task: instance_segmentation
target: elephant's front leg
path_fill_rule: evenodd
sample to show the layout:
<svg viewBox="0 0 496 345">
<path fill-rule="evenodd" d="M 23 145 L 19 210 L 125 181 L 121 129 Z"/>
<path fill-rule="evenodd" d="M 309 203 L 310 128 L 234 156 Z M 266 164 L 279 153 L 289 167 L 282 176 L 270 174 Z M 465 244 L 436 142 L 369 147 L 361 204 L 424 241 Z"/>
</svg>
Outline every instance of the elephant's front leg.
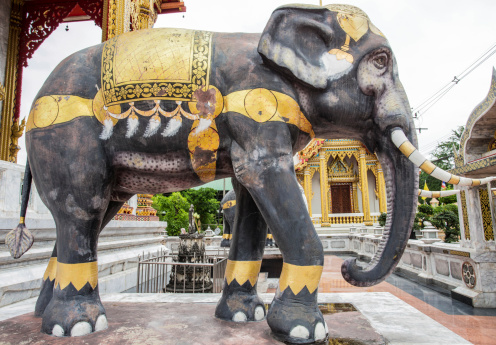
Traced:
<svg viewBox="0 0 496 345">
<path fill-rule="evenodd" d="M 295 343 L 310 343 L 320 340 L 324 340 L 327 336 L 327 328 L 323 316 L 318 307 L 317 300 L 318 287 L 323 267 L 323 248 L 306 209 L 303 198 L 299 190 L 293 168 L 291 150 L 287 153 L 275 152 L 270 152 L 271 147 L 267 147 L 265 151 L 266 155 L 258 158 L 256 162 L 246 159 L 236 161 L 235 171 L 239 180 L 248 189 L 270 228 L 283 256 L 283 267 L 276 295 L 268 311 L 267 320 L 274 337 L 281 341 Z"/>
<path fill-rule="evenodd" d="M 250 321 L 259 321 L 264 319 L 266 314 L 264 303 L 257 294 L 256 285 L 262 261 L 267 227 L 265 222 L 250 194 L 242 185 L 233 178 L 233 184 L 236 194 L 236 214 L 233 235 L 226 272 L 222 296 L 216 308 L 215 315 L 221 319 L 239 322 Z"/>
</svg>

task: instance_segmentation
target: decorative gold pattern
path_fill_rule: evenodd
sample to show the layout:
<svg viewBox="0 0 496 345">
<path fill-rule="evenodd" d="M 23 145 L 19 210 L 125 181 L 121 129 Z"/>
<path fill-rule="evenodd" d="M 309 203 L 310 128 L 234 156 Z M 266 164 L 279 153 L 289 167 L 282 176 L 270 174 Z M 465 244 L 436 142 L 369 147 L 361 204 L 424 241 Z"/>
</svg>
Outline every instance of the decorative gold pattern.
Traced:
<svg viewBox="0 0 496 345">
<path fill-rule="evenodd" d="M 98 283 L 98 265 L 96 261 L 94 262 L 72 264 L 68 264 L 57 262 L 57 271 L 55 283 L 55 287 L 59 287 L 60 291 L 67 287 L 71 283 L 79 292 L 88 282 L 94 290 Z"/>
<path fill-rule="evenodd" d="M 210 61 L 212 33 L 203 31 L 197 31 L 178 29 L 156 29 L 133 32 L 113 38 L 106 42 L 103 49 L 102 64 L 102 84 L 105 106 L 141 100 L 168 100 L 193 101 L 193 94 L 200 86 L 208 86 L 210 67 Z"/>
<path fill-rule="evenodd" d="M 479 195 L 481 210 L 482 218 L 484 233 L 485 240 L 488 241 L 494 240 L 494 232 L 492 222 L 492 217 L 491 213 L 489 200 L 488 193 L 487 189 L 479 189 Z"/>
<path fill-rule="evenodd" d="M 55 257 L 51 257 L 48 264 L 44 274 L 43 279 L 45 282 L 48 278 L 51 282 L 52 281 L 56 278 L 57 266 L 57 258 Z"/>
<path fill-rule="evenodd" d="M 26 132 L 36 128 L 43 128 L 48 126 L 73 120 L 75 118 L 83 116 L 94 116 L 93 107 L 93 101 L 88 99 L 83 98 L 76 96 L 55 95 L 51 96 L 44 96 L 36 100 L 29 115 L 26 127 Z M 103 124 L 103 116 L 98 116 L 97 117 Z"/>
<path fill-rule="evenodd" d="M 223 234 L 222 238 L 225 239 L 230 240 L 228 239 L 232 239 L 232 234 Z"/>
<path fill-rule="evenodd" d="M 319 284 L 323 268 L 323 266 L 314 265 L 312 266 L 299 266 L 287 263 L 284 262 L 279 282 L 279 288 L 282 293 L 288 286 L 292 291 L 295 296 L 306 286 L 309 292 L 312 293 L 317 289 Z"/>
<path fill-rule="evenodd" d="M 225 209 L 231 208 L 232 207 L 236 205 L 236 200 L 231 200 L 229 201 L 228 201 L 224 204 L 222 208 Z"/>
<path fill-rule="evenodd" d="M 308 133 L 313 139 L 314 133 L 311 124 L 302 113 L 297 102 L 287 95 L 275 91 L 259 88 L 260 89 L 245 90 L 234 92 L 224 97 L 224 106 L 223 113 L 230 112 L 235 112 L 250 118 L 255 121 L 260 123 L 271 122 L 283 122 L 295 125 L 302 131 Z"/>
<path fill-rule="evenodd" d="M 466 240 L 470 240 L 470 231 L 468 215 L 466 202 L 466 198 L 465 191 L 462 190 L 460 193 L 461 204 L 463 221 L 465 238 Z"/>
<path fill-rule="evenodd" d="M 9 161 L 11 134 L 11 127 L 13 123 L 13 119 L 15 106 L 18 101 L 16 93 L 18 73 L 19 49 L 23 8 L 23 0 L 14 0 L 12 3 L 10 21 L 9 34 L 6 61 L 5 74 L 5 94 L 2 109 L 0 124 L 0 160 Z"/>
<path fill-rule="evenodd" d="M 470 172 L 476 170 L 491 166 L 496 165 L 496 157 L 494 156 L 490 156 L 492 157 L 487 157 L 458 167 L 448 171 L 452 174 L 460 174 L 462 175 Z"/>
<path fill-rule="evenodd" d="M 337 12 L 337 21 L 342 29 L 346 34 L 345 44 L 339 49 L 331 49 L 328 54 L 335 55 L 337 60 L 341 60 L 345 59 L 348 63 L 352 64 L 354 60 L 353 56 L 347 52 L 350 48 L 350 37 L 356 42 L 368 32 L 369 28 L 373 33 L 385 37 L 370 21 L 367 15 L 360 9 L 356 7 L 348 5 L 333 4 L 325 6 L 327 9 L 333 12 Z"/>
<path fill-rule="evenodd" d="M 450 250 L 450 254 L 453 255 L 459 256 L 466 257 L 470 258 L 470 253 L 468 252 L 464 252 L 460 251 Z"/>
<path fill-rule="evenodd" d="M 228 260 L 225 275 L 225 279 L 229 285 L 235 278 L 239 285 L 243 285 L 248 280 L 252 286 L 256 286 L 255 285 L 258 279 L 258 275 L 260 271 L 262 261 L 236 261 Z"/>
<path fill-rule="evenodd" d="M 9 161 L 13 163 L 17 163 L 17 154 L 21 148 L 18 144 L 18 140 L 23 134 L 26 124 L 26 122 L 24 118 L 20 124 L 19 123 L 19 119 L 16 119 L 13 123 L 12 127 L 11 128 L 11 141 L 9 149 Z"/>
<path fill-rule="evenodd" d="M 3 101 L 5 98 L 5 88 L 0 82 L 0 101 Z"/>
</svg>

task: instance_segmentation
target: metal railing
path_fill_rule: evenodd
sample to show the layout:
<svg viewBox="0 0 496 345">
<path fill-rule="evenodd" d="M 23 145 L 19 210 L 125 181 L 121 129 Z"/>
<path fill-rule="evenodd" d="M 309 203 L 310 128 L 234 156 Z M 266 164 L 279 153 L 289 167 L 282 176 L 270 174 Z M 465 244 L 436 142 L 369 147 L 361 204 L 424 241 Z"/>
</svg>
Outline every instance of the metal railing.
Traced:
<svg viewBox="0 0 496 345">
<path fill-rule="evenodd" d="M 210 292 L 217 293 L 222 291 L 225 272 L 227 261 L 227 257 L 222 257 L 207 255 L 200 257 L 192 256 L 192 262 L 175 262 L 172 260 L 177 259 L 177 255 L 164 254 L 166 253 L 161 251 L 155 254 L 141 255 L 138 258 L 137 278 L 136 293 L 163 293 L 168 292 L 191 293 Z M 185 279 L 189 274 L 192 278 L 190 282 Z"/>
</svg>

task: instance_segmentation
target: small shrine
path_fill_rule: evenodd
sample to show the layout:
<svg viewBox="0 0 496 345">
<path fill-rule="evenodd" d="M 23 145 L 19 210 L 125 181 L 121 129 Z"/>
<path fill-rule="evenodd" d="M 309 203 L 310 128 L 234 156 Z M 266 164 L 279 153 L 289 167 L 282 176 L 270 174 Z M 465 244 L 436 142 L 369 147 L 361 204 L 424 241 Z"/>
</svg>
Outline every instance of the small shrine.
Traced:
<svg viewBox="0 0 496 345">
<path fill-rule="evenodd" d="M 175 265 L 170 275 L 170 281 L 165 288 L 166 292 L 188 293 L 213 292 L 213 283 L 211 277 L 211 268 L 200 265 L 208 262 L 205 250 L 205 242 L 204 235 L 197 232 L 194 217 L 194 208 L 192 204 L 189 213 L 189 222 L 188 233 L 179 235 L 180 241 L 177 255 L 172 260 L 181 265 Z"/>
<path fill-rule="evenodd" d="M 320 139 L 313 139 L 303 150 L 298 153 L 298 162 L 294 165 L 298 181 L 303 187 L 308 204 L 308 210 L 314 224 L 326 227 L 332 224 L 341 224 L 362 223 L 366 225 L 371 225 L 376 222 L 381 212 L 386 212 L 386 191 L 383 170 L 375 154 L 370 153 L 360 141 L 345 139 L 324 140 Z"/>
</svg>

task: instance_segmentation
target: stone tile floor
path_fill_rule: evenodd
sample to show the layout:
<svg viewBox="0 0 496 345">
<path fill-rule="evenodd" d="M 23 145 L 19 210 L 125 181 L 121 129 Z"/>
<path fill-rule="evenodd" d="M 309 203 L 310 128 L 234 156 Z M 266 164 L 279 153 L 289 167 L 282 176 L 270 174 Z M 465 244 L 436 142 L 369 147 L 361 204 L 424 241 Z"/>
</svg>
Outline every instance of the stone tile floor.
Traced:
<svg viewBox="0 0 496 345">
<path fill-rule="evenodd" d="M 369 292 L 389 292 L 449 329 L 460 336 L 474 344 L 487 345 L 496 345 L 496 309 L 473 308 L 431 289 L 421 286 L 406 279 L 393 275 L 385 282 L 369 288 L 360 288 L 349 285 L 341 276 L 340 267 L 343 259 L 336 256 L 330 255 L 325 257 L 324 270 L 318 292 L 324 293 Z"/>
</svg>

